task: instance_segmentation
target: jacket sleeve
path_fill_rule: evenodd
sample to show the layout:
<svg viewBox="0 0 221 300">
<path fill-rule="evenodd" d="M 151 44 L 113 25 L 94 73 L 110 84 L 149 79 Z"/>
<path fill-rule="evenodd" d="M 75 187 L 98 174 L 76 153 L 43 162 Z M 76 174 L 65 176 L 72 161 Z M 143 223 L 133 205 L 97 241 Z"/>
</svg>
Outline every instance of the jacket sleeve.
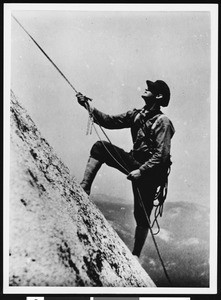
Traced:
<svg viewBox="0 0 221 300">
<path fill-rule="evenodd" d="M 141 174 L 145 174 L 148 170 L 153 168 L 157 166 L 162 163 L 165 163 L 170 156 L 171 140 L 172 137 L 175 131 L 173 126 L 170 120 L 165 116 L 164 116 L 160 118 L 159 119 L 153 129 L 153 139 L 154 137 L 153 145 L 154 145 L 153 149 L 153 153 L 149 160 L 144 163 L 140 167 Z"/>
<path fill-rule="evenodd" d="M 132 126 L 135 114 L 136 114 L 136 109 L 128 111 L 128 112 L 122 114 L 114 115 L 109 115 L 104 113 L 100 111 L 95 108 L 93 108 L 91 112 L 92 115 L 95 123 L 105 128 L 110 129 L 116 129 L 129 128 Z"/>
</svg>

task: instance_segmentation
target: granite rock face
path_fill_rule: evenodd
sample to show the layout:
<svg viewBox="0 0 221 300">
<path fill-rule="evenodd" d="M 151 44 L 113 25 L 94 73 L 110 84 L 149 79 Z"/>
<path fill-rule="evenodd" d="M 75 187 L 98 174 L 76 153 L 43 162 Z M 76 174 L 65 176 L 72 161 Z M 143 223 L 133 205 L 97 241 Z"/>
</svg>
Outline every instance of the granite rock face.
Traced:
<svg viewBox="0 0 221 300">
<path fill-rule="evenodd" d="M 136 260 L 97 207 L 89 199 L 76 180 L 70 174 L 69 170 L 58 157 L 53 149 L 42 136 L 26 111 L 18 102 L 15 96 L 11 91 L 10 169 L 9 230 L 9 286 L 58 286 L 91 287 L 156 287 L 148 275 Z"/>
</svg>

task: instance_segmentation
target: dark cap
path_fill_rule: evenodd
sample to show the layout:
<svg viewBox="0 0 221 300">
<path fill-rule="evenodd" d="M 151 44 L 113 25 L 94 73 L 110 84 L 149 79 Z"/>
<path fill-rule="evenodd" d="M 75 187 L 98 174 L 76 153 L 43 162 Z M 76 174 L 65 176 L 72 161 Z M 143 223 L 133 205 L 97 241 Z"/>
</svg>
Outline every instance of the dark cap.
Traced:
<svg viewBox="0 0 221 300">
<path fill-rule="evenodd" d="M 158 80 L 154 82 L 147 80 L 146 83 L 148 87 L 148 88 L 153 94 L 158 95 L 156 94 L 161 94 L 163 95 L 163 99 L 161 101 L 160 105 L 164 107 L 168 106 L 170 98 L 170 90 L 168 86 L 164 81 L 160 80 Z"/>
</svg>

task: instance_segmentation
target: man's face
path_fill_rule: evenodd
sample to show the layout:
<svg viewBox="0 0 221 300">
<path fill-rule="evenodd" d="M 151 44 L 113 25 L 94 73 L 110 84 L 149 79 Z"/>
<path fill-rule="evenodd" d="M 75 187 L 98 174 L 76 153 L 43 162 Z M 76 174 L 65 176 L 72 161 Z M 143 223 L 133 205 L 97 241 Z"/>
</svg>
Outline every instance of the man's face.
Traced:
<svg viewBox="0 0 221 300">
<path fill-rule="evenodd" d="M 153 95 L 151 91 L 147 88 L 146 88 L 142 95 L 142 98 L 148 98 L 153 97 Z"/>
<path fill-rule="evenodd" d="M 147 87 L 141 96 L 144 100 L 147 106 L 148 105 L 152 105 L 155 100 L 155 98 L 154 94 L 150 91 L 148 87 Z"/>
</svg>

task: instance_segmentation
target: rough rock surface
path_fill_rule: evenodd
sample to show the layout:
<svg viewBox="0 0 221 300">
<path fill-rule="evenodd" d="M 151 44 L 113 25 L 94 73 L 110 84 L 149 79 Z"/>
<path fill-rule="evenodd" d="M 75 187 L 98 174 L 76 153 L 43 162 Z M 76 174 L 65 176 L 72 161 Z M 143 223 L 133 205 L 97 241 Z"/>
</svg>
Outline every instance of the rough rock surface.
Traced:
<svg viewBox="0 0 221 300">
<path fill-rule="evenodd" d="M 72 286 L 127 287 L 155 287 L 154 283 L 130 252 L 96 206 L 92 203 L 76 181 L 71 175 L 67 167 L 63 164 L 47 141 L 43 138 L 32 120 L 16 99 L 15 95 L 11 91 L 11 122 L 10 175 L 10 225 L 9 243 L 10 247 L 9 270 L 9 286 Z"/>
</svg>

